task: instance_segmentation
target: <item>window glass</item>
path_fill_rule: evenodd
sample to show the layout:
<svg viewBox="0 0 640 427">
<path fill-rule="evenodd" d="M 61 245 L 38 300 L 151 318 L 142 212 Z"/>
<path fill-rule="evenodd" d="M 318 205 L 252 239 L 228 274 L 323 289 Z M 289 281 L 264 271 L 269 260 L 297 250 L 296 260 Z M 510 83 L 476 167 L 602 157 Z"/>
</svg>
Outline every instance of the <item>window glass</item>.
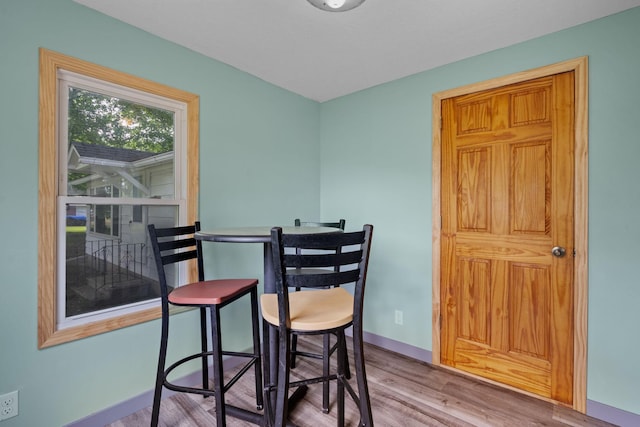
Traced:
<svg viewBox="0 0 640 427">
<path fill-rule="evenodd" d="M 162 176 L 166 179 L 165 183 L 174 180 L 173 160 L 175 129 L 175 113 L 161 108 L 145 105 L 114 96 L 109 96 L 68 85 L 67 170 L 67 195 L 94 195 L 100 197 L 166 197 L 171 198 L 175 196 L 173 187 L 151 182 L 143 173 L 158 173 L 158 169 L 162 167 Z"/>
<path fill-rule="evenodd" d="M 60 172 L 67 185 L 60 188 L 60 199 L 65 202 L 65 260 L 59 260 L 60 284 L 58 325 L 63 328 L 89 321 L 110 311 L 129 310 L 147 302 L 154 302 L 160 297 L 155 265 L 148 241 L 146 225 L 173 226 L 179 223 L 180 183 L 176 181 L 176 153 L 183 144 L 176 123 L 183 113 L 181 104 L 63 71 L 60 76 L 60 101 L 66 114 L 60 117 L 61 149 Z M 150 205 L 151 201 L 165 204 Z"/>
<path fill-rule="evenodd" d="M 152 252 L 146 237 L 146 227 L 132 219 L 135 209 L 143 212 L 145 217 L 153 218 L 160 224 L 174 225 L 176 221 L 178 211 L 174 208 L 140 205 L 66 205 L 65 243 L 66 247 L 65 272 L 65 318 L 72 318 L 158 298 L 159 292 L 156 269 Z M 93 209 L 119 213 L 117 217 L 118 221 L 104 220 L 104 227 L 95 232 L 91 230 L 87 217 Z M 112 238 L 107 231 L 110 227 L 115 230 L 120 230 L 119 238 Z"/>
</svg>

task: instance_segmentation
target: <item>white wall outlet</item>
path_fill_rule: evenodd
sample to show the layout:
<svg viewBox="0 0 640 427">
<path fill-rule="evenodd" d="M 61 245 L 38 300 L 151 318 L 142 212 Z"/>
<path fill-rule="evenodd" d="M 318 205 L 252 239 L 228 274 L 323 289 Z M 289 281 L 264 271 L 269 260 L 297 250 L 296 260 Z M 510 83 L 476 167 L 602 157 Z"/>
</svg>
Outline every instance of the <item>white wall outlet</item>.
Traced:
<svg viewBox="0 0 640 427">
<path fill-rule="evenodd" d="M 399 325 L 403 325 L 403 311 L 399 310 L 395 310 L 395 324 Z"/>
<path fill-rule="evenodd" d="M 18 391 L 14 391 L 0 396 L 0 421 L 3 420 L 14 417 L 18 415 Z"/>
</svg>

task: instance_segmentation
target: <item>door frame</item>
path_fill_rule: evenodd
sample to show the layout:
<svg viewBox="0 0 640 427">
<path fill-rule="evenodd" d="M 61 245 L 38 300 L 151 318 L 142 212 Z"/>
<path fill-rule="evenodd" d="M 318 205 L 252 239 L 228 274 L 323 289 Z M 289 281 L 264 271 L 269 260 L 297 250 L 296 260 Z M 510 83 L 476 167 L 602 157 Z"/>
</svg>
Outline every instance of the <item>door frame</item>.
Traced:
<svg viewBox="0 0 640 427">
<path fill-rule="evenodd" d="M 574 179 L 575 183 L 574 198 L 574 246 L 575 250 L 574 275 L 574 329 L 573 333 L 574 349 L 573 409 L 586 414 L 588 287 L 588 56 L 581 57 L 542 67 L 439 92 L 432 95 L 432 331 L 432 364 L 456 370 L 440 363 L 441 338 L 440 264 L 441 224 L 441 182 L 442 100 L 480 91 L 496 88 L 564 72 L 574 72 L 575 106 L 575 139 L 574 143 L 575 157 Z M 481 379 L 528 394 L 521 390 L 479 377 Z M 473 375 L 457 370 L 465 375 Z"/>
</svg>

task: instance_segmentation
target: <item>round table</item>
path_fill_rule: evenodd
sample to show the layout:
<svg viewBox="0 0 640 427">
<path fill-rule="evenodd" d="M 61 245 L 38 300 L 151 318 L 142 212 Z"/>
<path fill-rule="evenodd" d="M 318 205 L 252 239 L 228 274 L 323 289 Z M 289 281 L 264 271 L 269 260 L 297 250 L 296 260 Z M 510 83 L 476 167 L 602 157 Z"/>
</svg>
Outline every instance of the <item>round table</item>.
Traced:
<svg viewBox="0 0 640 427">
<path fill-rule="evenodd" d="M 200 231 L 196 233 L 196 239 L 204 241 L 236 243 L 264 243 L 264 282 L 263 284 L 265 293 L 276 293 L 275 281 L 272 262 L 271 247 L 271 226 L 254 226 L 252 227 L 240 227 L 222 228 L 204 231 Z M 340 228 L 325 227 L 303 226 L 298 227 L 292 226 L 286 226 L 281 228 L 283 229 L 283 234 L 317 234 L 342 232 Z"/>
</svg>

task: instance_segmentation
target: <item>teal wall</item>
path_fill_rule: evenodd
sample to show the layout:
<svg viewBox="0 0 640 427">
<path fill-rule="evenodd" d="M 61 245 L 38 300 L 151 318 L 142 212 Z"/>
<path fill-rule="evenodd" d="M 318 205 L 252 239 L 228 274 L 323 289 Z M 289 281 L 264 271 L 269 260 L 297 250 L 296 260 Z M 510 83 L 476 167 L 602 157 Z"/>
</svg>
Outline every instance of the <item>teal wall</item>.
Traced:
<svg viewBox="0 0 640 427">
<path fill-rule="evenodd" d="M 640 115 L 640 7 L 629 11 L 547 36 L 451 64 L 324 103 L 321 109 L 321 217 L 346 217 L 348 227 L 368 222 L 375 225 L 371 265 L 367 291 L 365 324 L 369 332 L 431 350 L 431 222 L 431 136 L 432 94 L 441 91 L 582 56 L 589 55 L 590 90 L 589 175 L 589 299 L 588 322 L 588 399 L 640 414 L 638 355 L 640 351 L 640 309 L 640 283 L 636 266 L 640 257 L 640 227 L 638 221 L 640 206 L 640 185 L 638 120 Z M 404 327 L 393 324 L 395 309 L 404 311 Z M 349 202 L 354 192 L 363 195 L 357 204 Z"/>
<path fill-rule="evenodd" d="M 640 8 L 320 104 L 279 89 L 247 74 L 150 35 L 67 0 L 1 0 L 0 9 L 0 180 L 5 183 L 1 192 L 0 233 L 7 243 L 0 257 L 0 393 L 20 389 L 20 416 L 3 422 L 3 426 L 61 426 L 151 389 L 158 342 L 159 322 L 151 322 L 43 350 L 37 350 L 38 50 L 39 46 L 199 94 L 201 114 L 200 218 L 204 226 L 289 224 L 293 218 L 345 218 L 350 229 L 369 221 L 376 226 L 367 300 L 367 331 L 430 351 L 431 340 L 431 93 L 585 55 L 590 57 L 589 296 L 588 399 L 640 414 L 637 391 L 640 375 L 637 365 L 640 288 L 632 266 L 639 255 L 640 232 L 636 219 L 640 203 L 636 159 L 640 152 L 635 123 L 640 116 L 640 87 L 635 80 L 640 76 Z M 214 274 L 262 276 L 262 251 L 259 245 L 207 245 L 207 251 L 216 257 L 207 266 Z M 195 332 L 193 312 L 174 316 L 174 329 Z M 172 351 L 194 344 L 196 335 L 182 335 Z M 396 326 L 392 319 L 396 308 L 404 312 L 404 327 Z M 362 195 L 356 204 L 350 200 L 354 193 Z M 233 318 L 240 308 L 226 314 Z"/>
<path fill-rule="evenodd" d="M 1 423 L 3 427 L 28 426 L 61 426 L 152 389 L 159 342 L 160 323 L 155 321 L 42 350 L 37 349 L 38 83 L 38 48 L 43 47 L 200 95 L 200 218 L 204 227 L 242 225 L 290 224 L 296 216 L 315 218 L 319 215 L 319 104 L 276 87 L 247 74 L 112 19 L 68 0 L 0 0 L 0 181 L 4 183 L 0 196 L 0 233 L 4 243 L 0 260 L 0 394 L 19 389 L 20 416 Z M 206 250 L 220 252 L 220 258 L 207 266 L 217 274 L 262 276 L 262 248 L 257 245 L 211 245 Z M 194 312 L 175 315 L 172 330 L 181 332 L 172 349 L 174 355 L 193 345 L 197 339 Z M 224 335 L 245 348 L 249 346 L 249 338 L 238 333 Z M 241 310 L 235 308 L 226 314 L 227 320 Z M 235 266 L 228 264 L 233 255 Z"/>
</svg>

